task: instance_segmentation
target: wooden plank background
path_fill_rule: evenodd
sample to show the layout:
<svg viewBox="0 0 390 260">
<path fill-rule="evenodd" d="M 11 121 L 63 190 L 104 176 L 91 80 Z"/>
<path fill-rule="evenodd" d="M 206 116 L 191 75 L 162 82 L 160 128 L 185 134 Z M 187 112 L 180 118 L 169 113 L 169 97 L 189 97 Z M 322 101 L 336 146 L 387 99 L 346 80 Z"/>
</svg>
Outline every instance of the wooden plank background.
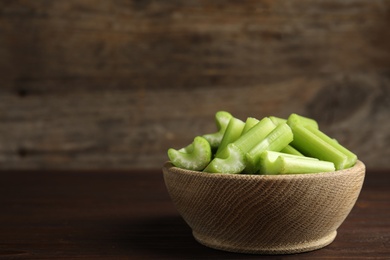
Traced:
<svg viewBox="0 0 390 260">
<path fill-rule="evenodd" d="M 285 117 L 294 112 L 318 119 L 322 129 L 352 150 L 371 168 L 388 168 L 390 137 L 390 2 L 385 0 L 273 1 L 164 1 L 142 0 L 135 1 L 75 0 L 5 0 L 0 2 L 0 169 L 100 169 L 159 168 L 167 158 L 166 151 L 169 147 L 179 148 L 191 142 L 194 136 L 215 131 L 214 115 L 217 110 L 226 110 L 243 120 L 248 116 L 261 117 L 271 115 Z"/>
</svg>

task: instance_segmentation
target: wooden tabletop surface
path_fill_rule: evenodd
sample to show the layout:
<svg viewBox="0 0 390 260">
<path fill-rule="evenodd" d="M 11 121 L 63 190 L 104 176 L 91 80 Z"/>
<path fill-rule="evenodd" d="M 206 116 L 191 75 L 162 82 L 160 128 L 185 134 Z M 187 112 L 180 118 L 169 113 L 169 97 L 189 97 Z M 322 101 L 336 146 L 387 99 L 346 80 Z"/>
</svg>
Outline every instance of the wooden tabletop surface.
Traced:
<svg viewBox="0 0 390 260">
<path fill-rule="evenodd" d="M 368 170 L 363 189 L 355 206 L 346 220 L 339 229 L 335 242 L 322 249 L 302 254 L 279 256 L 270 256 L 250 255 L 225 252 L 205 247 L 194 240 L 190 229 L 178 214 L 172 203 L 166 190 L 160 168 L 155 170 L 104 171 L 1 171 L 0 192 L 0 259 L 158 259 L 253 259 L 344 259 L 390 259 L 390 172 Z"/>
</svg>

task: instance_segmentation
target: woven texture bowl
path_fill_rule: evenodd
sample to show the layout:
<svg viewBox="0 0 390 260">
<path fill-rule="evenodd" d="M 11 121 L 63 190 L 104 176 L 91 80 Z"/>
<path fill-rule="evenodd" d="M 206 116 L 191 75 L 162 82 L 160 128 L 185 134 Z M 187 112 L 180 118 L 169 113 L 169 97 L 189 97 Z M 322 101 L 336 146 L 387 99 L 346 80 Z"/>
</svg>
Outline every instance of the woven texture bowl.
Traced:
<svg viewBox="0 0 390 260">
<path fill-rule="evenodd" d="M 165 163 L 163 167 L 164 180 L 168 191 L 178 211 L 192 229 L 194 238 L 203 245 L 213 248 L 232 252 L 266 254 L 286 254 L 304 252 L 321 248 L 331 243 L 335 238 L 339 227 L 351 211 L 359 195 L 363 184 L 365 173 L 365 165 L 359 160 L 353 168 L 333 172 L 309 174 L 279 175 L 268 175 L 214 174 L 185 170 L 175 167 L 169 162 Z"/>
</svg>

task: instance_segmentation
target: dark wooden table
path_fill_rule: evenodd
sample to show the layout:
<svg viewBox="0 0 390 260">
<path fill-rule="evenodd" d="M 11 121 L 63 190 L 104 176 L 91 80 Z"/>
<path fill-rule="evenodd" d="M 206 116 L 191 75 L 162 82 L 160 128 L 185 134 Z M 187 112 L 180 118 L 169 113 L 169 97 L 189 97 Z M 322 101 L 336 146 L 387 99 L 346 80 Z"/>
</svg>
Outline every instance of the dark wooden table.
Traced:
<svg viewBox="0 0 390 260">
<path fill-rule="evenodd" d="M 357 203 L 349 216 L 339 229 L 337 239 L 325 248 L 312 252 L 282 256 L 264 256 L 230 253 L 211 249 L 201 245 L 194 240 L 189 228 L 176 211 L 165 188 L 161 170 L 121 171 L 0 171 L 0 259 L 120 259 L 194 259 L 205 258 L 228 259 L 263 258 L 286 259 L 340 259 L 344 258 L 355 259 L 390 259 L 390 171 L 368 171 L 363 189 Z"/>
</svg>

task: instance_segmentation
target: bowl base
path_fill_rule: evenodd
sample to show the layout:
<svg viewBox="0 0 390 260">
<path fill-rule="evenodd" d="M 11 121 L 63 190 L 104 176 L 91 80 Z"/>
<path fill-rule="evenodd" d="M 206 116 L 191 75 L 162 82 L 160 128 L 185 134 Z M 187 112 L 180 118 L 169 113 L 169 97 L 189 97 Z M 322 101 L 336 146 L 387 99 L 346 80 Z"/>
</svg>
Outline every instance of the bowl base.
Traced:
<svg viewBox="0 0 390 260">
<path fill-rule="evenodd" d="M 328 235 L 317 240 L 303 242 L 294 244 L 282 245 L 274 247 L 262 246 L 261 245 L 252 247 L 251 246 L 247 247 L 247 246 L 236 243 L 229 244 L 224 241 L 220 241 L 217 239 L 208 237 L 194 231 L 193 230 L 193 235 L 196 240 L 200 243 L 206 246 L 211 248 L 225 251 L 238 253 L 259 254 L 290 254 L 301 253 L 316 250 L 324 247 L 332 243 L 337 235 L 337 231 L 334 231 L 329 234 Z"/>
</svg>

